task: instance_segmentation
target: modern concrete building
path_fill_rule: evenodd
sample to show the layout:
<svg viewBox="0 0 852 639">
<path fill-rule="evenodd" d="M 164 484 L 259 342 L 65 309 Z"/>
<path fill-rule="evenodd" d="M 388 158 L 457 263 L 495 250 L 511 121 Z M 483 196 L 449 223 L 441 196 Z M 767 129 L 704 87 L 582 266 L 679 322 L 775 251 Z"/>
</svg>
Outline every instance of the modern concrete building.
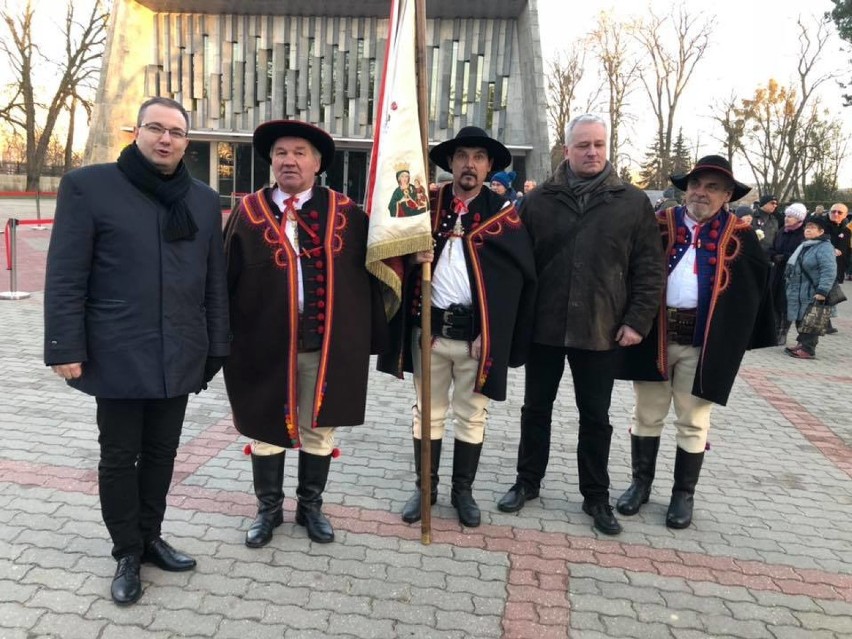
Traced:
<svg viewBox="0 0 852 639">
<path fill-rule="evenodd" d="M 361 202 L 363 198 L 388 27 L 389 0 L 114 0 L 101 81 L 85 156 L 88 162 L 112 161 L 130 138 L 139 104 L 152 95 L 172 97 L 184 105 L 191 117 L 188 163 L 194 175 L 207 182 L 225 196 L 252 191 L 269 181 L 269 165 L 251 150 L 251 133 L 257 125 L 269 119 L 296 118 L 321 126 L 335 138 L 338 154 L 324 181 Z M 541 180 L 549 173 L 549 146 L 546 123 L 544 78 L 536 0 L 427 0 L 427 15 L 430 145 L 445 140 L 465 125 L 481 126 L 511 149 L 520 189 L 526 175 Z"/>
</svg>

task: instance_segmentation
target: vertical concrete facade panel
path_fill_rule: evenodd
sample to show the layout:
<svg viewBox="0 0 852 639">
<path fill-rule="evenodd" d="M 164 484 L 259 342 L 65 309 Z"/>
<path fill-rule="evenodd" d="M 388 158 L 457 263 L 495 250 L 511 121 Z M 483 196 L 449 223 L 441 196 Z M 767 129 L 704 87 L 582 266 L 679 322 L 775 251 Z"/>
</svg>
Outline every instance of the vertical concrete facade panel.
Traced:
<svg viewBox="0 0 852 639">
<path fill-rule="evenodd" d="M 156 43 L 155 14 L 132 0 L 114 0 L 104 57 L 103 70 L 99 82 L 85 154 L 88 163 L 113 161 L 121 148 L 132 139 L 121 127 L 135 126 L 138 107 L 146 98 L 146 80 L 151 74 L 147 72 Z"/>
<path fill-rule="evenodd" d="M 89 162 L 113 158 L 120 147 L 114 140 L 117 127 L 133 124 L 133 117 L 114 118 L 115 112 L 133 111 L 140 101 L 153 92 L 180 100 L 190 112 L 192 132 L 211 135 L 250 133 L 258 123 L 271 118 L 305 119 L 327 130 L 335 137 L 368 143 L 372 139 L 389 20 L 375 16 L 225 15 L 206 13 L 153 13 L 134 0 L 116 0 L 96 116 L 102 116 L 90 134 Z M 518 17 L 427 17 L 427 66 L 429 77 L 430 141 L 436 142 L 453 136 L 462 125 L 478 125 L 527 156 L 527 170 L 540 179 L 549 154 L 544 101 L 544 85 L 536 0 L 529 0 Z"/>
</svg>

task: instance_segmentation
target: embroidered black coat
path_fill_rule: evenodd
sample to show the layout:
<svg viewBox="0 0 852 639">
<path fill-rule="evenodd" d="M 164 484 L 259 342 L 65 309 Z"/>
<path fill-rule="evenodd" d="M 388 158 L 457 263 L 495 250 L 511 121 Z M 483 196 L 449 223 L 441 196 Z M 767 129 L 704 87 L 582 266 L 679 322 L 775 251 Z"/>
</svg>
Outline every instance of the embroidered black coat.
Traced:
<svg viewBox="0 0 852 639">
<path fill-rule="evenodd" d="M 475 391 L 497 401 L 505 400 L 508 367 L 522 366 L 526 361 L 532 332 L 536 281 L 531 242 L 514 206 L 506 204 L 506 199 L 485 188 L 469 203 L 469 212 L 462 216 L 464 231 L 463 244 L 476 317 L 481 329 L 482 347 Z M 413 267 L 405 273 L 401 309 L 391 321 L 391 349 L 379 358 L 378 369 L 402 378 L 404 372 L 413 372 L 411 344 L 412 329 L 420 312 L 420 267 Z M 433 199 L 431 210 L 433 234 L 436 240 L 434 264 L 436 264 L 447 242 L 446 229 L 453 228 L 457 215 L 451 210 L 452 184 L 445 184 Z"/>
<path fill-rule="evenodd" d="M 364 423 L 369 357 L 387 343 L 387 328 L 379 283 L 365 269 L 368 217 L 345 195 L 316 186 L 298 214 L 317 238 L 316 242 L 305 228 L 299 227 L 299 249 L 310 253 L 301 257 L 305 306 L 301 318 L 298 311 L 297 258 L 276 217 L 278 209 L 271 199 L 270 187 L 245 197 L 225 227 L 225 248 L 232 335 L 232 353 L 223 370 L 236 428 L 244 436 L 284 447 L 299 447 L 296 365 L 299 346 L 320 349 L 320 362 L 311 425 L 336 428 Z"/>
<path fill-rule="evenodd" d="M 720 225 L 716 251 L 716 267 L 712 282 L 711 300 L 707 314 L 700 356 L 692 391 L 693 395 L 721 405 L 726 403 L 746 350 L 776 345 L 775 325 L 768 283 L 769 263 L 752 227 L 723 210 L 718 213 Z M 666 303 L 666 289 L 662 290 L 659 311 L 648 337 L 639 344 L 622 350 L 622 366 L 617 378 L 644 381 L 663 381 L 668 378 Z M 663 246 L 667 255 L 673 250 L 676 239 L 675 207 L 657 212 L 657 220 Z"/>
<path fill-rule="evenodd" d="M 227 303 L 221 230 L 222 219 L 217 192 L 195 179 L 185 199 L 198 229 L 193 239 L 165 242 L 161 231 L 168 213 L 163 205 L 134 186 L 114 163 L 87 166 L 65 174 L 60 184 L 48 255 L 45 291 L 45 333 L 44 360 L 47 365 L 83 362 L 83 375 L 68 385 L 88 394 L 108 399 L 159 399 L 176 397 L 200 390 L 207 356 L 225 357 L 229 352 Z"/>
</svg>

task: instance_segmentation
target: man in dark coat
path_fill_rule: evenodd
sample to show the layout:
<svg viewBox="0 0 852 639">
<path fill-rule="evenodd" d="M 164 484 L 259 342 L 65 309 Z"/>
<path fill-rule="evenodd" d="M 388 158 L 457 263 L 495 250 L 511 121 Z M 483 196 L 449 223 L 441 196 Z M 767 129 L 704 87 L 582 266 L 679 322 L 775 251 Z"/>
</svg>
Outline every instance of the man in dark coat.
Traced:
<svg viewBox="0 0 852 639">
<path fill-rule="evenodd" d="M 117 163 L 90 166 L 70 172 L 61 180 L 48 256 L 45 295 L 45 362 L 71 386 L 96 397 L 100 448 L 99 489 L 103 517 L 113 542 L 112 553 L 118 564 L 110 593 L 117 604 L 132 604 L 141 597 L 140 562 L 151 562 L 165 570 L 180 571 L 194 568 L 195 560 L 169 546 L 160 536 L 167 495 L 189 393 L 201 391 L 221 366 L 230 346 L 218 194 L 191 176 L 182 160 L 188 144 L 189 115 L 180 104 L 164 97 L 145 101 L 139 110 L 134 143 L 122 150 Z"/>
<path fill-rule="evenodd" d="M 325 171 L 334 159 L 334 142 L 327 133 L 305 122 L 278 120 L 262 124 L 254 131 L 253 146 L 262 157 L 270 158 L 275 185 L 246 196 L 227 222 L 224 234 L 232 333 L 232 354 L 223 371 L 237 431 L 255 440 L 250 444 L 254 487 L 258 502 L 258 515 L 247 532 L 245 542 L 248 547 L 262 547 L 271 541 L 273 529 L 282 523 L 283 477 L 286 448 L 299 448 L 296 524 L 305 526 L 310 539 L 323 544 L 334 540 L 333 528 L 321 510 L 334 444 L 334 427 L 363 424 L 370 353 L 385 342 L 387 328 L 379 283 L 365 269 L 368 217 L 346 195 L 315 185 L 315 176 Z"/>
<path fill-rule="evenodd" d="M 685 205 L 657 212 L 658 226 L 667 261 L 659 266 L 667 276 L 659 312 L 648 340 L 624 351 L 624 367 L 619 377 L 633 380 L 636 398 L 631 436 L 633 483 L 617 502 L 619 513 L 633 516 L 649 498 L 662 429 L 670 406 L 674 404 L 677 446 L 672 494 L 666 520 L 667 527 L 683 529 L 691 524 L 695 489 L 702 466 L 713 404 L 725 405 L 746 349 L 773 346 L 776 342 L 773 313 L 768 283 L 769 264 L 752 227 L 725 210 L 724 203 L 741 198 L 751 189 L 734 179 L 729 161 L 719 155 L 704 156 L 688 174 L 670 177 L 673 184 L 686 191 Z"/>
<path fill-rule="evenodd" d="M 431 315 L 432 342 L 431 367 L 431 501 L 435 504 L 442 442 L 448 409 L 452 406 L 455 419 L 451 503 L 456 507 L 461 524 L 470 527 L 480 526 L 481 512 L 471 492 L 482 449 L 489 400 L 505 400 L 508 366 L 519 366 L 525 361 L 534 313 L 535 277 L 531 243 L 512 203 L 483 186 L 489 171 L 504 169 L 511 161 L 509 150 L 477 127 L 462 127 L 455 138 L 437 145 L 429 155 L 438 166 L 452 173 L 453 182 L 440 187 L 431 208 L 435 250 L 415 254 L 414 264 L 434 262 Z M 420 268 L 411 268 L 405 278 L 402 307 L 392 323 L 393 347 L 379 362 L 379 369 L 401 377 L 404 371 L 414 372 L 417 401 L 414 411 L 413 432 L 417 489 L 403 508 L 402 519 L 411 524 L 421 517 L 420 469 L 421 429 L 420 319 L 421 313 Z"/>
<path fill-rule="evenodd" d="M 775 195 L 767 194 L 761 197 L 758 202 L 758 206 L 755 210 L 751 223 L 752 228 L 755 230 L 761 246 L 768 257 L 768 255 L 779 229 L 784 223 L 779 220 L 778 205 L 778 201 Z"/>
<path fill-rule="evenodd" d="M 642 191 L 621 181 L 606 158 L 607 138 L 605 121 L 588 113 L 575 119 L 567 126 L 565 157 L 552 178 L 525 197 L 519 213 L 533 240 L 539 291 L 535 308 L 533 342 L 527 364 L 516 482 L 497 505 L 502 512 L 520 511 L 527 500 L 537 497 L 548 464 L 553 406 L 567 358 L 573 375 L 575 397 L 579 413 L 578 468 L 584 511 L 593 517 L 595 528 L 608 535 L 622 531 L 609 502 L 608 462 L 612 429 L 609 412 L 617 362 L 617 347 L 637 344 L 649 332 L 660 299 L 662 254 L 650 201 Z"/>
</svg>

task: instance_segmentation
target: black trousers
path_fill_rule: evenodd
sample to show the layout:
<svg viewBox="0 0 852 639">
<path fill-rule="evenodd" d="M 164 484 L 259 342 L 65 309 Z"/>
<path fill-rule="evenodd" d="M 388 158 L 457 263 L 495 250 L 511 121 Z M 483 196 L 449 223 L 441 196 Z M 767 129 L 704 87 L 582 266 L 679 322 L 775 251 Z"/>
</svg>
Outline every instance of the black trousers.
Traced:
<svg viewBox="0 0 852 639">
<path fill-rule="evenodd" d="M 112 555 L 116 558 L 128 555 L 141 555 L 144 543 L 160 536 L 161 526 L 166 508 L 166 498 L 173 474 L 174 462 L 182 428 L 188 397 L 184 395 L 175 398 L 142 400 L 97 398 L 97 422 L 99 430 L 100 460 L 98 468 L 100 500 L 103 518 L 113 543 Z"/>
<path fill-rule="evenodd" d="M 819 340 L 819 335 L 811 333 L 805 333 L 799 332 L 797 338 L 797 342 L 802 345 L 805 351 L 813 355 L 818 344 Z M 796 322 L 797 329 L 801 329 L 801 322 Z"/>
<path fill-rule="evenodd" d="M 579 432 L 577 455 L 580 492 L 589 503 L 606 502 L 609 498 L 608 462 L 612 432 L 609 415 L 616 363 L 616 351 L 594 351 L 532 344 L 526 367 L 525 393 L 521 419 L 521 436 L 518 455 L 517 481 L 535 490 L 539 488 L 546 471 L 549 457 L 553 407 L 567 359 L 572 373 L 576 405 L 579 413 Z"/>
</svg>

